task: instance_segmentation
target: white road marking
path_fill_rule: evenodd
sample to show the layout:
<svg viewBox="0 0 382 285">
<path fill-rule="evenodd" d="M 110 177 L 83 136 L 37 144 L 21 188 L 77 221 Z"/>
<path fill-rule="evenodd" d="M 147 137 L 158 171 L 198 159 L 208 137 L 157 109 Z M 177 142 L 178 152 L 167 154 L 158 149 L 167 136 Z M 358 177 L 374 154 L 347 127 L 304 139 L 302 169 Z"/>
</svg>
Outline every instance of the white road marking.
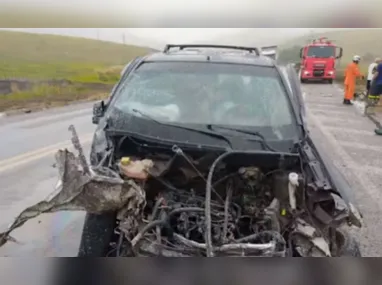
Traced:
<svg viewBox="0 0 382 285">
<path fill-rule="evenodd" d="M 333 109 L 317 108 L 315 107 L 310 109 L 311 112 L 316 114 L 317 112 L 318 114 L 320 113 L 323 115 L 334 117 L 343 117 L 345 118 L 350 116 L 354 116 L 359 117 L 359 116 L 358 112 L 354 112 L 350 113 L 345 108 L 347 107 L 338 107 L 337 109 Z M 349 108 L 352 108 L 348 106 L 346 106 Z"/>
<path fill-rule="evenodd" d="M 368 136 L 375 137 L 375 135 L 373 131 L 371 130 L 351 129 L 347 129 L 346 132 L 346 133 L 351 134 L 362 136 Z M 325 126 L 325 129 L 338 133 L 340 133 L 342 130 L 343 132 L 343 127 L 331 126 Z"/>
<path fill-rule="evenodd" d="M 28 118 L 28 120 L 27 121 L 23 121 L 23 125 L 27 126 L 28 127 L 30 125 L 41 124 L 45 122 L 48 122 L 52 120 L 58 119 L 62 117 L 66 117 L 71 116 L 75 117 L 78 115 L 87 115 L 91 113 L 91 110 L 87 109 L 82 109 L 73 111 L 67 112 L 65 112 L 57 114 L 48 114 L 42 117 L 32 118 Z"/>
<path fill-rule="evenodd" d="M 71 140 L 66 141 L 51 145 L 32 151 L 27 152 L 4 160 L 0 160 L 0 173 L 6 171 L 7 171 L 34 161 L 55 153 L 59 149 L 67 148 L 72 145 Z M 81 144 L 85 144 L 90 142 L 94 134 L 88 134 L 80 137 Z"/>
<path fill-rule="evenodd" d="M 365 143 L 361 143 L 350 141 L 352 142 L 346 141 L 338 141 L 338 143 L 342 145 L 344 147 L 357 148 L 363 150 L 367 150 L 371 151 L 380 152 L 382 153 L 382 146 L 378 146 L 372 145 Z"/>
<path fill-rule="evenodd" d="M 319 102 L 306 101 L 311 105 L 315 104 L 314 105 L 314 107 L 310 107 L 310 109 L 317 109 L 318 111 L 323 110 L 338 110 L 339 107 L 337 103 L 339 102 L 335 101 L 331 103 L 327 104 L 323 104 Z"/>
</svg>

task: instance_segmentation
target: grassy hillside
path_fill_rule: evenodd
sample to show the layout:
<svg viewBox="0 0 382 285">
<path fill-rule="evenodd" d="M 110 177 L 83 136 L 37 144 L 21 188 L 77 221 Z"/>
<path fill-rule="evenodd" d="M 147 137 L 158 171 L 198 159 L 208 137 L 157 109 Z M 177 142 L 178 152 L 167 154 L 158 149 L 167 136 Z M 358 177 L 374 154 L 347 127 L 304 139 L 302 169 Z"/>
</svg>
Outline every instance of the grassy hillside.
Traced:
<svg viewBox="0 0 382 285">
<path fill-rule="evenodd" d="M 17 87 L 13 94 L 0 95 L 0 112 L 9 109 L 15 109 L 38 105 L 45 107 L 52 105 L 63 104 L 72 101 L 94 98 L 96 93 L 107 93 L 109 87 L 118 80 L 120 69 L 134 57 L 152 52 L 152 49 L 142 47 L 125 45 L 114 43 L 80 38 L 50 35 L 33 34 L 18 32 L 0 31 L 0 80 L 8 79 L 45 80 L 68 80 L 73 83 L 68 86 L 54 86 L 50 84 L 42 86 L 35 86 L 29 90 L 18 91 Z"/>
<path fill-rule="evenodd" d="M 147 53 L 149 49 L 138 47 L 87 39 L 50 35 L 42 35 L 16 32 L 0 31 L 0 78 L 19 78 L 42 79 L 66 79 L 78 81 L 89 81 L 94 82 L 101 81 L 97 76 L 97 71 L 104 69 L 106 67 L 116 65 L 122 65 L 130 61 L 133 57 Z"/>
</svg>

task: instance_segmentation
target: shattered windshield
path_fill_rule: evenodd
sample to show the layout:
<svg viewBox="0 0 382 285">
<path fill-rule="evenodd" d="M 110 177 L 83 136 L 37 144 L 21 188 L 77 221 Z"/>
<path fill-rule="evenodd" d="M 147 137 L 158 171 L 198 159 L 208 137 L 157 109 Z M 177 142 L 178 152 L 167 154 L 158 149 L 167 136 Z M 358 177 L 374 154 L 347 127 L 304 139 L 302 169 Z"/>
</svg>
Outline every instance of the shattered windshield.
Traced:
<svg viewBox="0 0 382 285">
<path fill-rule="evenodd" d="M 311 46 L 313 47 L 309 47 L 307 53 L 307 57 L 326 58 L 335 57 L 335 49 L 334 47 L 326 46 Z"/>
<path fill-rule="evenodd" d="M 203 125 L 209 124 L 255 128 L 260 127 L 275 129 L 294 125 L 294 119 L 288 101 L 286 92 L 282 84 L 280 77 L 275 68 L 258 66 L 212 63 L 161 62 L 143 63 L 122 85 L 117 92 L 112 106 L 123 112 L 138 116 L 136 110 L 159 121 L 169 123 Z"/>
</svg>

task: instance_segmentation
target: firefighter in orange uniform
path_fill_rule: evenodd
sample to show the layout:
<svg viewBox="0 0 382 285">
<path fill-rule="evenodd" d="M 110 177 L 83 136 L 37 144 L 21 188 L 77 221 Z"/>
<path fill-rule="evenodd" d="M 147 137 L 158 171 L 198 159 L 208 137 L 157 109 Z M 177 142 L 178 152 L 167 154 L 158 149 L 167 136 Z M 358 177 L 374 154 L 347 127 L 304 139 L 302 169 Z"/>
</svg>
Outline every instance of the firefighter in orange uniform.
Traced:
<svg viewBox="0 0 382 285">
<path fill-rule="evenodd" d="M 353 100 L 355 91 L 356 81 L 357 78 L 364 78 L 364 75 L 360 73 L 358 65 L 360 60 L 360 56 L 356 55 L 353 58 L 353 62 L 348 65 L 345 71 L 345 79 L 344 83 L 345 89 L 345 95 L 344 97 L 343 104 L 349 105 L 353 105 L 352 104 L 351 100 Z"/>
</svg>

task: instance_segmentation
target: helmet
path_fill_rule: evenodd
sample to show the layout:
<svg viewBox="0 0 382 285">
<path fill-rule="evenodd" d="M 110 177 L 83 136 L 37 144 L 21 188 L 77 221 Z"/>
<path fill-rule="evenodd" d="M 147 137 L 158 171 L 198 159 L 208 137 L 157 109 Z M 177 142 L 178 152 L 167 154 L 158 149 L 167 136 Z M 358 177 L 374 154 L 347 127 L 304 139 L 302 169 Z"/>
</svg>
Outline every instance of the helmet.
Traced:
<svg viewBox="0 0 382 285">
<path fill-rule="evenodd" d="M 357 55 L 354 55 L 353 57 L 353 61 L 358 61 L 356 62 L 360 61 L 361 57 Z"/>
</svg>

